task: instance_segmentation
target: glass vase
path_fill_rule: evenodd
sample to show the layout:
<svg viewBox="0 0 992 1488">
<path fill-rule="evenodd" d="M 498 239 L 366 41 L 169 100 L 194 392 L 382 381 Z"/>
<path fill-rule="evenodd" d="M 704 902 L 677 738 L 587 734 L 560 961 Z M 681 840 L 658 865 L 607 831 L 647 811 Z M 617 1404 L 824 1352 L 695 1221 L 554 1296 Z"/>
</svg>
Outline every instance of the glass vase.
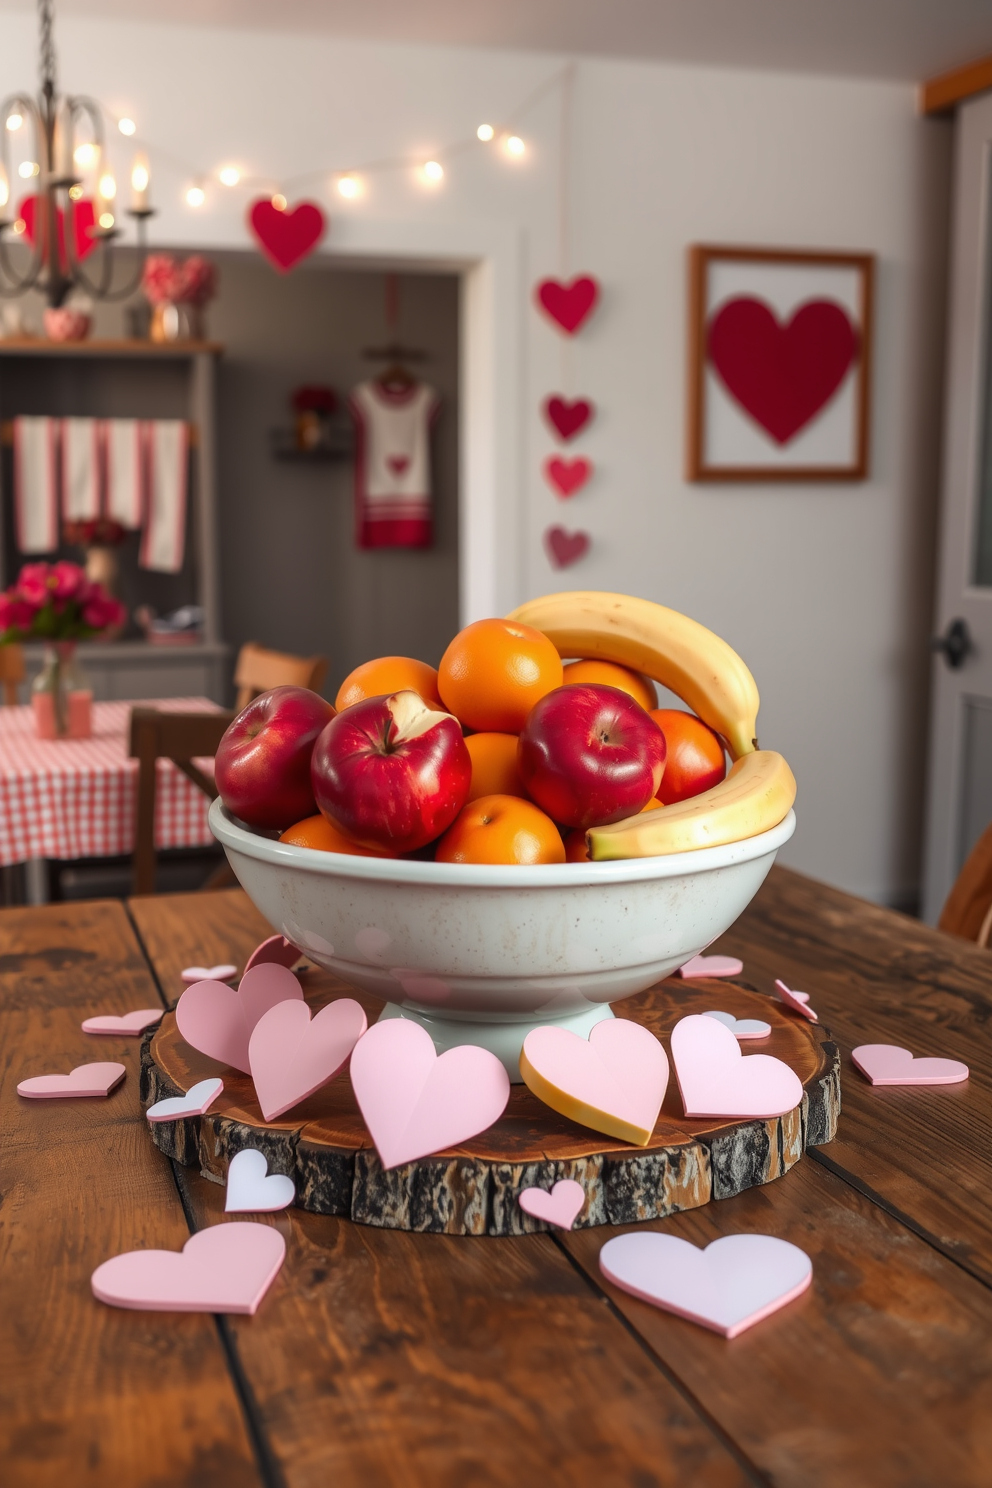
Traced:
<svg viewBox="0 0 992 1488">
<path fill-rule="evenodd" d="M 92 687 L 77 658 L 77 641 L 60 641 L 46 646 L 42 669 L 32 684 L 32 704 L 38 738 L 46 739 L 70 738 L 79 739 L 92 737 Z"/>
</svg>

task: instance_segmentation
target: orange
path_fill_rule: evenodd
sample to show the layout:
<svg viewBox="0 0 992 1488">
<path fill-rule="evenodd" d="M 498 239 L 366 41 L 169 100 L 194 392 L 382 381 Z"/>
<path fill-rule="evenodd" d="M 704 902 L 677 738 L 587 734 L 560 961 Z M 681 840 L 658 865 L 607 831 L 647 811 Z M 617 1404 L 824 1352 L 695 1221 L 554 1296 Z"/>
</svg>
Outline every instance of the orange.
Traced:
<svg viewBox="0 0 992 1488">
<path fill-rule="evenodd" d="M 323 816 L 319 814 L 300 821 L 283 832 L 279 839 L 282 842 L 318 850 L 354 855 L 378 857 L 393 857 L 390 853 L 365 848 L 354 842 Z"/>
<path fill-rule="evenodd" d="M 472 762 L 472 773 L 470 789 L 466 804 L 483 796 L 498 794 L 529 799 L 518 772 L 517 763 L 517 739 L 516 735 L 493 732 L 481 732 L 466 736 L 465 740 Z"/>
<path fill-rule="evenodd" d="M 585 830 L 578 828 L 568 832 L 564 840 L 566 862 L 590 862 Z M 645 812 L 659 808 L 664 804 L 657 798 L 652 798 L 641 810 Z"/>
<path fill-rule="evenodd" d="M 425 663 L 408 657 L 390 656 L 368 661 L 356 668 L 345 678 L 337 694 L 334 705 L 337 712 L 369 697 L 387 695 L 404 690 L 414 690 L 427 704 L 439 709 L 443 706 L 437 690 L 437 671 Z"/>
<path fill-rule="evenodd" d="M 716 733 L 692 713 L 676 709 L 652 709 L 651 716 L 665 734 L 667 749 L 665 768 L 658 794 L 664 804 L 672 804 L 699 794 L 721 782 L 725 778 L 726 768 L 723 745 Z"/>
<path fill-rule="evenodd" d="M 454 638 L 441 659 L 437 682 L 444 705 L 466 726 L 476 730 L 519 734 L 534 703 L 562 684 L 562 665 L 559 653 L 547 637 L 533 627 L 494 617 L 472 623 Z"/>
<path fill-rule="evenodd" d="M 492 794 L 468 803 L 439 840 L 435 857 L 436 862 L 495 864 L 556 864 L 565 862 L 565 852 L 559 832 L 554 822 L 533 803 L 505 794 Z"/>
<path fill-rule="evenodd" d="M 589 683 L 612 686 L 630 695 L 648 712 L 656 708 L 657 698 L 654 684 L 641 674 L 621 665 L 606 661 L 590 659 L 571 662 L 565 666 L 563 680 L 565 684 Z"/>
</svg>

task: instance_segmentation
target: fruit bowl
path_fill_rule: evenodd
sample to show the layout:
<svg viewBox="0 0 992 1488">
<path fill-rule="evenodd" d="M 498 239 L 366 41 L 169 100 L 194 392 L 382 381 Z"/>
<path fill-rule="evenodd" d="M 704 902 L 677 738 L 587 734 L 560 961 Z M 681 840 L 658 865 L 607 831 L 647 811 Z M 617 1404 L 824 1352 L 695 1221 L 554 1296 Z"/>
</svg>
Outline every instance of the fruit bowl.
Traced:
<svg viewBox="0 0 992 1488">
<path fill-rule="evenodd" d="M 492 866 L 350 856 L 283 844 L 238 825 L 218 798 L 210 807 L 209 823 L 247 894 L 266 919 L 314 962 L 387 1003 L 382 1017 L 407 1017 L 427 1028 L 440 1052 L 459 1044 L 480 1044 L 498 1055 L 516 1081 L 521 1044 L 532 1027 L 551 1022 L 586 1036 L 594 1024 L 611 1016 L 610 1004 L 644 990 L 706 948 L 736 920 L 760 887 L 777 854 L 796 829 L 792 810 L 776 827 L 730 844 L 659 856 L 556 866 Z"/>
</svg>

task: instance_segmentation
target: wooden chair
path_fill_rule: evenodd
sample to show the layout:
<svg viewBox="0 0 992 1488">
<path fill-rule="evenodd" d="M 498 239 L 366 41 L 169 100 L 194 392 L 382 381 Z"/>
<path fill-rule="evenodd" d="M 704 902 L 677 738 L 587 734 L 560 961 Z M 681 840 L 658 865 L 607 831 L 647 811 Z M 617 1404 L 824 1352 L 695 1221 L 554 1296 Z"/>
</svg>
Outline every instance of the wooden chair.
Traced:
<svg viewBox="0 0 992 1488">
<path fill-rule="evenodd" d="M 213 756 L 234 714 L 228 711 L 182 713 L 161 711 L 146 706 L 131 709 L 129 754 L 139 760 L 136 811 L 136 829 L 133 868 L 133 894 L 142 895 L 155 893 L 156 857 L 154 833 L 156 794 L 156 761 L 162 757 L 169 759 L 213 801 L 218 793 L 214 784 L 193 762 L 194 758 Z"/>
<path fill-rule="evenodd" d="M 8 706 L 16 706 L 19 700 L 18 687 L 25 679 L 25 668 L 23 647 L 16 643 L 10 643 L 0 646 L 0 681 L 3 687 L 3 701 Z"/>
<path fill-rule="evenodd" d="M 975 844 L 946 900 L 938 922 L 939 929 L 975 942 L 981 947 L 987 947 L 992 933 L 992 825 L 990 825 Z"/>
<path fill-rule="evenodd" d="M 277 686 L 290 685 L 319 690 L 326 674 L 328 663 L 326 658 L 319 656 L 304 658 L 265 649 L 253 643 L 246 643 L 241 648 L 237 661 L 234 680 L 237 688 L 236 710 L 240 711 L 256 696 Z"/>
</svg>

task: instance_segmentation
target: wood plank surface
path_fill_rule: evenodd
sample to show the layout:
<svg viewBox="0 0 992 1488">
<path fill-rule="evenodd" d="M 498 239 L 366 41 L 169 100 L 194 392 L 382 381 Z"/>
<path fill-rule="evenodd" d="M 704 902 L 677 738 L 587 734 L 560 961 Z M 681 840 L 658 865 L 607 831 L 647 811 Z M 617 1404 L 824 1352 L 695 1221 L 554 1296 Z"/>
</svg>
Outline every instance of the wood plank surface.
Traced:
<svg viewBox="0 0 992 1488">
<path fill-rule="evenodd" d="M 240 970 L 255 947 L 275 933 L 240 887 L 212 892 L 132 898 L 128 902 L 128 910 L 169 1007 L 174 1007 L 184 988 L 181 971 L 192 965 L 236 964 Z"/>
<path fill-rule="evenodd" d="M 190 1236 L 170 1164 L 151 1145 L 138 1099 L 138 1039 L 84 1036 L 79 1024 L 86 1015 L 156 1006 L 158 994 L 122 905 L 112 902 L 0 911 L 0 1400 L 0 1472 L 5 1488 L 110 1488 L 189 1484 L 257 1485 L 261 1482 L 216 1324 L 208 1315 L 145 1314 L 106 1307 L 91 1296 L 90 1275 L 98 1264 L 121 1251 L 141 1247 L 180 1248 Z M 26 1100 L 15 1093 L 19 1080 L 97 1060 L 119 1060 L 127 1066 L 126 1082 L 106 1099 Z"/>
<path fill-rule="evenodd" d="M 744 979 L 770 993 L 776 976 L 810 995 L 811 1003 L 841 1045 L 843 1108 L 836 1140 L 816 1158 L 838 1168 L 912 1222 L 973 1273 L 992 1284 L 992 953 L 888 910 L 873 906 L 788 870 L 776 868 L 738 922 L 713 947 L 744 960 Z M 850 1061 L 850 1050 L 860 1043 L 893 1042 L 914 1052 L 964 1060 L 972 1071 L 967 1083 L 951 1086 L 881 1089 L 870 1085 Z"/>
</svg>

